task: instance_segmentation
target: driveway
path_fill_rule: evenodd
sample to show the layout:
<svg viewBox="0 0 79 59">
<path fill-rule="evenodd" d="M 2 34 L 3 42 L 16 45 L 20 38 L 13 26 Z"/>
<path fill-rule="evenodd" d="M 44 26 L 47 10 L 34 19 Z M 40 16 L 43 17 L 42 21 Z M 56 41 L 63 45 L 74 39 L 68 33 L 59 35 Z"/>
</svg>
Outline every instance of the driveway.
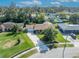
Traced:
<svg viewBox="0 0 79 59">
<path fill-rule="evenodd" d="M 79 39 L 74 40 L 70 35 L 63 35 L 63 36 L 65 40 L 67 36 L 67 40 L 71 42 L 75 47 L 79 47 L 79 41 L 76 41 Z"/>
<path fill-rule="evenodd" d="M 30 58 L 62 58 L 63 48 L 56 48 L 54 49 L 47 51 L 49 52 L 43 53 L 37 53 L 29 57 Z M 71 48 L 66 48 L 65 51 L 64 57 L 67 58 L 79 57 L 79 47 L 73 47 Z"/>
<path fill-rule="evenodd" d="M 38 36 L 32 33 L 27 33 L 28 36 L 32 41 L 36 47 L 38 51 L 38 52 L 42 52 L 47 51 L 49 50 L 47 46 L 37 37 Z"/>
</svg>

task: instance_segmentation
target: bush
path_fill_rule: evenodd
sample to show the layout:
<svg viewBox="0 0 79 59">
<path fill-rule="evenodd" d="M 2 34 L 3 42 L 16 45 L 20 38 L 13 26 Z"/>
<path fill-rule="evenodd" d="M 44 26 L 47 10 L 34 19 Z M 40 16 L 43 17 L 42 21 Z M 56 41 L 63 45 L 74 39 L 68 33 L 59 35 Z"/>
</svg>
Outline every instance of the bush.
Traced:
<svg viewBox="0 0 79 59">
<path fill-rule="evenodd" d="M 58 44 L 54 43 L 55 44 L 48 45 L 49 49 L 51 50 L 53 48 L 57 48 L 58 46 Z"/>
</svg>

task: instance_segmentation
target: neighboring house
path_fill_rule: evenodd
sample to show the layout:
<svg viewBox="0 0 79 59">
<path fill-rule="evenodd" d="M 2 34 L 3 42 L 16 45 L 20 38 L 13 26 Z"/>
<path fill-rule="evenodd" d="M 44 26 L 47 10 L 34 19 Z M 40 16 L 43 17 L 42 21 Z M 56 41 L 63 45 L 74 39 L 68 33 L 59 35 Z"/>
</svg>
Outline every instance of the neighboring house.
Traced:
<svg viewBox="0 0 79 59">
<path fill-rule="evenodd" d="M 7 23 L 0 24 L 0 32 L 2 32 L 11 31 L 12 29 L 15 25 L 15 23 L 11 22 L 5 22 Z"/>
<path fill-rule="evenodd" d="M 61 23 L 63 24 L 58 24 L 60 31 L 62 31 L 64 33 L 78 33 L 79 31 L 79 24 L 65 24 Z"/>
<path fill-rule="evenodd" d="M 36 24 L 26 25 L 25 29 L 29 31 L 27 32 L 33 32 L 33 30 L 36 34 L 37 33 L 46 29 L 54 27 L 51 25 L 53 24 L 49 22 L 45 22 L 42 24 Z"/>
</svg>

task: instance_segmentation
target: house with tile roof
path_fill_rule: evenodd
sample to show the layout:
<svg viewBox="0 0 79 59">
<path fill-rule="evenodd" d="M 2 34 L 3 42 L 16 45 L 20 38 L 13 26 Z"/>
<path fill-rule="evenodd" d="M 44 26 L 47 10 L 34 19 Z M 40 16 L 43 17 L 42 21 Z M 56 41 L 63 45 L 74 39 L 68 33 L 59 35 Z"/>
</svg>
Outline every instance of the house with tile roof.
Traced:
<svg viewBox="0 0 79 59">
<path fill-rule="evenodd" d="M 53 24 L 49 22 L 45 22 L 42 24 L 35 24 L 27 25 L 27 23 L 25 29 L 29 31 L 27 32 L 34 32 L 32 31 L 36 32 L 39 32 L 49 28 L 50 28 L 54 27 L 52 26 Z"/>
</svg>

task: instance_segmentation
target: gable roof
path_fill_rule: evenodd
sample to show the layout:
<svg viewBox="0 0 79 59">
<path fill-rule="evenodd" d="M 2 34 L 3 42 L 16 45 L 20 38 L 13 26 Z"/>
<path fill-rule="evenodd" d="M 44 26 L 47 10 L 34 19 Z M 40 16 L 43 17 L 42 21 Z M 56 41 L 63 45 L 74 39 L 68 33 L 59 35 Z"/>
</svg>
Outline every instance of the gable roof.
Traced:
<svg viewBox="0 0 79 59">
<path fill-rule="evenodd" d="M 11 22 L 6 22 L 2 24 L 5 28 L 10 29 L 14 27 L 15 23 Z"/>
<path fill-rule="evenodd" d="M 14 27 L 15 23 L 11 22 L 6 22 L 2 24 L 0 24 L 0 28 L 1 30 L 6 29 L 12 29 Z"/>
</svg>

